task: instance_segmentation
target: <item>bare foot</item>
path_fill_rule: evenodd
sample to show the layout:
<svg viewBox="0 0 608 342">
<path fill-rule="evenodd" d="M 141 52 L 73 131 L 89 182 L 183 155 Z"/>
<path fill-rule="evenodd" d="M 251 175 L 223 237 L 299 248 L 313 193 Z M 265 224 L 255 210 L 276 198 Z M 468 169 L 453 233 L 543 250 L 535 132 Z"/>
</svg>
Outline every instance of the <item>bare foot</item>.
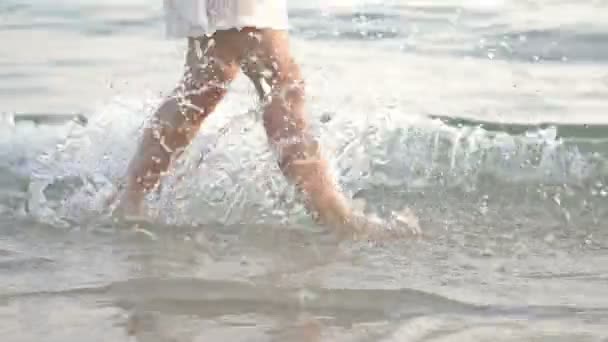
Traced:
<svg viewBox="0 0 608 342">
<path fill-rule="evenodd" d="M 118 217 L 125 220 L 132 221 L 147 221 L 147 217 L 145 207 L 143 204 L 143 200 L 133 198 L 125 193 L 123 193 L 119 200 L 117 205 L 113 212 L 113 216 Z"/>
<path fill-rule="evenodd" d="M 376 242 L 421 236 L 422 232 L 419 225 L 417 216 L 407 207 L 397 212 L 393 212 L 389 221 L 384 220 L 376 216 L 366 216 L 362 214 L 354 214 L 344 225 L 340 230 L 341 237 L 351 238 L 355 240 L 363 240 L 365 239 Z"/>
</svg>

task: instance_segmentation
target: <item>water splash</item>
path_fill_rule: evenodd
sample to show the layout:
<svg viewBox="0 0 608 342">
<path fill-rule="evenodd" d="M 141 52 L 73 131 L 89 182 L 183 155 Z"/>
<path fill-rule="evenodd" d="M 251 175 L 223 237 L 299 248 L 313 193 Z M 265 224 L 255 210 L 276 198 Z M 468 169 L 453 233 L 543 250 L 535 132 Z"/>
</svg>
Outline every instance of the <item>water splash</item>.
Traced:
<svg viewBox="0 0 608 342">
<path fill-rule="evenodd" d="M 556 129 L 551 127 L 514 134 L 475 127 L 450 126 L 441 121 L 418 116 L 407 116 L 395 111 L 369 117 L 359 113 L 351 113 L 348 118 L 337 117 L 317 126 L 317 131 L 328 150 L 339 182 L 351 196 L 360 197 L 368 190 L 379 187 L 397 189 L 403 193 L 455 189 L 487 195 L 487 185 L 496 188 L 501 184 L 530 184 L 537 187 L 561 186 L 592 191 L 597 198 L 608 192 L 605 185 L 606 164 L 602 152 L 587 153 L 558 137 Z M 28 214 L 46 222 L 67 224 L 96 216 L 104 211 L 103 201 L 116 187 L 136 146 L 145 113 L 150 113 L 157 103 L 118 98 L 90 116 L 87 126 L 72 123 L 53 130 L 27 125 L 6 125 L 0 150 L 8 162 L 4 167 L 25 180 L 27 191 L 25 208 Z M 159 219 L 171 223 L 183 224 L 217 222 L 231 223 L 306 220 L 307 216 L 277 168 L 274 156 L 268 148 L 262 127 L 253 111 L 227 118 L 201 133 L 163 181 L 163 186 L 149 196 L 150 209 Z M 393 198 L 397 209 L 407 205 L 407 199 Z"/>
</svg>

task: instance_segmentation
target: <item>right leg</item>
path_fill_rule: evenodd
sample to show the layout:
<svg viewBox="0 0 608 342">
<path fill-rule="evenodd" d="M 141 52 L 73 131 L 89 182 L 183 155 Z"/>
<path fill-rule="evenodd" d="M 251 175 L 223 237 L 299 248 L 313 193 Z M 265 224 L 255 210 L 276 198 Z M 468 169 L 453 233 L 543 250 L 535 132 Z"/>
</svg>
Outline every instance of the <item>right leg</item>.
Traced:
<svg viewBox="0 0 608 342">
<path fill-rule="evenodd" d="M 345 197 L 336 184 L 329 169 L 328 161 L 322 155 L 319 143 L 310 130 L 305 108 L 304 82 L 299 67 L 293 60 L 290 51 L 287 32 L 261 29 L 249 29 L 243 33 L 248 33 L 250 38 L 246 39 L 247 53 L 242 59 L 243 67 L 246 74 L 253 82 L 265 103 L 264 108 L 264 124 L 269 142 L 278 151 L 279 167 L 288 180 L 297 187 L 304 196 L 307 207 L 321 223 L 332 226 L 342 232 L 359 229 L 352 223 L 353 215 Z M 266 83 L 269 88 L 266 94 L 261 83 Z"/>
<path fill-rule="evenodd" d="M 183 79 L 173 95 L 164 102 L 155 113 L 151 125 L 144 130 L 142 140 L 136 153 L 129 165 L 125 188 L 120 201 L 120 209 L 127 215 L 140 215 L 142 203 L 146 193 L 157 186 L 161 176 L 169 167 L 172 160 L 180 155 L 197 133 L 202 122 L 213 110 L 226 93 L 228 84 L 234 79 L 239 71 L 237 60 L 237 50 L 221 30 L 211 37 L 189 38 L 186 60 L 186 71 Z"/>
</svg>

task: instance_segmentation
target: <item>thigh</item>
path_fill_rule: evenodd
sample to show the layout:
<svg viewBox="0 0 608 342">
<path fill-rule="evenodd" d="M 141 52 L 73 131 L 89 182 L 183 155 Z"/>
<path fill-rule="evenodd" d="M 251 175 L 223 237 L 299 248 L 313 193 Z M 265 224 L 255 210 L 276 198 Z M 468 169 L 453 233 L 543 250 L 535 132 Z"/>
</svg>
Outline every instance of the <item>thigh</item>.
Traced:
<svg viewBox="0 0 608 342">
<path fill-rule="evenodd" d="M 288 31 L 267 29 L 243 29 L 244 41 L 243 45 L 247 48 L 243 50 L 239 60 L 242 70 L 251 80 L 255 85 L 259 92 L 262 91 L 263 83 L 267 84 L 270 88 L 265 91 L 270 91 L 278 85 L 284 85 L 288 83 L 301 82 L 302 80 L 299 68 L 293 59 L 290 50 Z"/>
<path fill-rule="evenodd" d="M 219 30 L 214 35 L 188 38 L 188 44 L 185 63 L 185 70 L 182 80 L 175 92 L 180 104 L 183 113 L 188 113 L 187 117 L 194 119 L 203 117 L 211 111 L 226 92 L 229 85 L 239 72 L 238 60 L 239 56 L 238 48 L 230 39 L 230 34 Z"/>
<path fill-rule="evenodd" d="M 239 56 L 238 49 L 230 40 L 230 33 L 219 31 L 210 36 L 194 37 L 188 38 L 188 44 L 185 63 L 185 78 L 191 81 L 204 85 L 211 83 L 216 83 L 229 82 L 234 76 L 235 70 Z"/>
</svg>

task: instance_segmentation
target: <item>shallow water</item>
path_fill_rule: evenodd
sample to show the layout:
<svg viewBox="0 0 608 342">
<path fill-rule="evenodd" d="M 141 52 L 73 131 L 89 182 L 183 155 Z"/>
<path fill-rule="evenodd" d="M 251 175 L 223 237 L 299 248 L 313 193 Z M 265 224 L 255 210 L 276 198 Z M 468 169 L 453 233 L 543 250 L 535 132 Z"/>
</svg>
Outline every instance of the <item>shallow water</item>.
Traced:
<svg viewBox="0 0 608 342">
<path fill-rule="evenodd" d="M 5 1 L 0 3 L 0 113 L 0 333 L 6 341 L 203 341 L 608 341 L 608 208 L 607 163 L 608 27 L 603 18 L 608 2 L 527 1 L 339 1 L 330 6 L 321 1 L 290 1 L 294 53 L 307 75 L 310 115 L 335 165 L 336 175 L 348 193 L 365 204 L 367 213 L 385 218 L 407 205 L 418 215 L 424 236 L 379 244 L 339 241 L 308 220 L 278 173 L 257 118 L 254 91 L 241 76 L 161 190 L 148 198 L 154 223 L 136 226 L 113 222 L 102 212 L 100 204 L 124 169 L 144 119 L 177 80 L 183 60 L 184 42 L 164 40 L 161 4 L 142 1 Z M 76 113 L 86 120 L 65 121 Z"/>
</svg>

